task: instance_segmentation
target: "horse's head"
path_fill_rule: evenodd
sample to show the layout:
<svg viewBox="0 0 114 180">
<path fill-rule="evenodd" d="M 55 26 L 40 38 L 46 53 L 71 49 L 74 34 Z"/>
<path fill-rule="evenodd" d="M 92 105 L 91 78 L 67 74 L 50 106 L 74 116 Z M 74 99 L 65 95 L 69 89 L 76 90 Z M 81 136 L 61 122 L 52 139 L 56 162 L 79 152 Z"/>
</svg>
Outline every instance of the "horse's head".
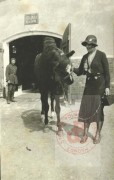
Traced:
<svg viewBox="0 0 114 180">
<path fill-rule="evenodd" d="M 55 71 L 57 75 L 58 73 L 58 75 L 61 79 L 62 81 L 69 85 L 73 83 L 72 70 L 72 64 L 68 56 L 62 52 L 61 52 L 59 56 L 59 62 L 56 67 L 55 65 Z"/>
<path fill-rule="evenodd" d="M 69 81 L 68 79 L 70 78 L 71 79 L 72 70 L 72 66 L 71 62 L 69 58 L 70 57 L 76 52 L 72 51 L 70 53 L 66 54 L 64 54 L 64 52 L 58 48 L 57 49 L 56 43 L 54 39 L 55 38 L 50 37 L 46 37 L 44 40 L 44 55 L 49 63 L 48 65 L 50 66 L 50 71 L 52 68 L 52 70 L 56 75 L 56 77 L 60 78 L 58 79 L 64 81 L 68 84 L 72 84 L 73 80 Z"/>
</svg>

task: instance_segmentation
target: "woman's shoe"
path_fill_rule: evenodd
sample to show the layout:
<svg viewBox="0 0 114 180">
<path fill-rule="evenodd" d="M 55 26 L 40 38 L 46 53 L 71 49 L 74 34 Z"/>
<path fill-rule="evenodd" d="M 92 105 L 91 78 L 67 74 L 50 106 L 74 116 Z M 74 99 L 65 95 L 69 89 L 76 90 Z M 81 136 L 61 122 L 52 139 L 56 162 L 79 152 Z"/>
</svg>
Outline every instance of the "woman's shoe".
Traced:
<svg viewBox="0 0 114 180">
<path fill-rule="evenodd" d="M 101 135 L 99 134 L 97 134 L 93 140 L 94 145 L 95 144 L 99 144 L 101 140 Z"/>
<path fill-rule="evenodd" d="M 88 138 L 88 136 L 86 135 L 84 135 L 80 142 L 82 144 L 86 142 Z"/>
</svg>

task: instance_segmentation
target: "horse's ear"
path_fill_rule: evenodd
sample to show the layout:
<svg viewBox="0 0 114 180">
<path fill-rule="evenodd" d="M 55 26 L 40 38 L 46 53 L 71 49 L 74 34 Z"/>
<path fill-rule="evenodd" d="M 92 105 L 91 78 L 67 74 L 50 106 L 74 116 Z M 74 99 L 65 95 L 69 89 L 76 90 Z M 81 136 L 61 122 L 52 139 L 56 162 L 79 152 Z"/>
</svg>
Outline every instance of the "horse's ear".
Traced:
<svg viewBox="0 0 114 180">
<path fill-rule="evenodd" d="M 73 49 L 72 51 L 71 51 L 65 55 L 68 57 L 68 58 L 72 56 L 75 52 Z"/>
</svg>

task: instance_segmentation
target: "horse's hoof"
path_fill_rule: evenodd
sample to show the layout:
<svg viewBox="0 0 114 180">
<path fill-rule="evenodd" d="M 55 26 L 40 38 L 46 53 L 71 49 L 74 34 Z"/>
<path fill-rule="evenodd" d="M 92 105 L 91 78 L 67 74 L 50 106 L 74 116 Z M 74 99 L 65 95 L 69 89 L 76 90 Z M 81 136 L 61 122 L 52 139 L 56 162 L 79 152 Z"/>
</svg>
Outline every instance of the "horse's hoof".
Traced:
<svg viewBox="0 0 114 180">
<path fill-rule="evenodd" d="M 63 135 L 63 131 L 61 123 L 58 123 L 58 129 L 57 134 L 58 136 L 62 136 Z"/>
<path fill-rule="evenodd" d="M 54 118 L 55 113 L 53 112 L 51 112 L 51 118 Z"/>
<path fill-rule="evenodd" d="M 41 120 L 43 124 L 44 122 L 45 116 L 43 115 L 45 114 L 41 114 Z"/>
<path fill-rule="evenodd" d="M 45 115 L 43 114 L 41 114 L 41 119 L 44 119 L 45 117 Z"/>
<path fill-rule="evenodd" d="M 68 101 L 64 101 L 65 106 L 68 106 Z"/>
<path fill-rule="evenodd" d="M 62 127 L 62 123 L 61 122 L 57 122 L 57 125 L 58 129 Z"/>
<path fill-rule="evenodd" d="M 43 131 L 44 133 L 48 133 L 49 131 L 49 126 L 47 125 L 45 125 Z"/>
<path fill-rule="evenodd" d="M 63 136 L 63 130 L 58 130 L 57 133 L 58 136 Z"/>
</svg>

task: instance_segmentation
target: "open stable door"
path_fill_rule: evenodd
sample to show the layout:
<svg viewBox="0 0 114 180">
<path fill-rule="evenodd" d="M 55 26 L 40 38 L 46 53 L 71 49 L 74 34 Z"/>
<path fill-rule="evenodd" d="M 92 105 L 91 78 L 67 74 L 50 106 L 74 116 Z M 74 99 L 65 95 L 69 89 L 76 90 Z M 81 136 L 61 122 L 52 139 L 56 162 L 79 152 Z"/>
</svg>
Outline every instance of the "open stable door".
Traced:
<svg viewBox="0 0 114 180">
<path fill-rule="evenodd" d="M 69 53 L 71 50 L 71 24 L 69 23 L 66 28 L 63 35 L 61 46 L 61 48 L 65 54 Z M 65 99 L 70 103 L 71 103 L 71 86 L 66 85 L 65 90 L 65 97 L 66 95 Z"/>
<path fill-rule="evenodd" d="M 61 46 L 61 48 L 64 52 L 66 54 L 71 51 L 71 24 L 69 23 L 66 28 L 63 35 Z"/>
</svg>

